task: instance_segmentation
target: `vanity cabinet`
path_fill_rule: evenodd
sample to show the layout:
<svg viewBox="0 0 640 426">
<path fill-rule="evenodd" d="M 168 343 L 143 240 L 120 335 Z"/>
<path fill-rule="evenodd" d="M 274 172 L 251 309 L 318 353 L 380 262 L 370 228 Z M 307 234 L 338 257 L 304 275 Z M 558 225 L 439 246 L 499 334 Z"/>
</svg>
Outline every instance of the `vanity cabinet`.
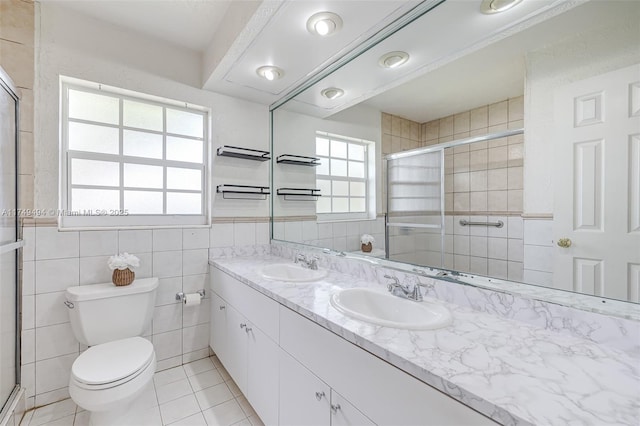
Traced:
<svg viewBox="0 0 640 426">
<path fill-rule="evenodd" d="M 367 426 L 375 424 L 357 409 L 348 401 L 291 356 L 286 351 L 280 350 L 280 426 Z"/>
<path fill-rule="evenodd" d="M 278 424 L 278 398 L 279 362 L 278 357 L 280 348 L 276 342 L 266 334 L 256 322 L 251 321 L 248 317 L 259 318 L 265 315 L 275 315 L 276 321 L 278 316 L 278 304 L 265 296 L 258 294 L 251 294 L 254 290 L 216 269 L 212 268 L 211 283 L 212 293 L 210 339 L 210 345 L 240 389 L 265 424 Z M 229 299 L 244 307 L 233 306 Z M 258 310 L 252 312 L 251 307 Z"/>
<path fill-rule="evenodd" d="M 213 294 L 211 309 L 211 346 L 265 424 L 289 426 L 316 425 L 347 426 L 388 425 L 493 425 L 497 423 L 441 392 L 295 312 L 212 266 L 210 275 Z"/>
</svg>

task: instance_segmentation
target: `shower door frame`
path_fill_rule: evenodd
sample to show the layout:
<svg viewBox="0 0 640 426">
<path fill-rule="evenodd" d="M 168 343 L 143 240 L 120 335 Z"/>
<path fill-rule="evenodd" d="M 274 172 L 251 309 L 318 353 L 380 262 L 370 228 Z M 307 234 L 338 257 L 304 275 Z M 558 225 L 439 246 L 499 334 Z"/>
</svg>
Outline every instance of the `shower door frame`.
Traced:
<svg viewBox="0 0 640 426">
<path fill-rule="evenodd" d="M 20 114 L 19 116 L 20 102 L 16 86 L 4 69 L 0 65 L 0 90 L 5 90 L 14 101 L 15 103 L 14 127 L 15 131 L 14 139 L 15 149 L 14 167 L 15 173 L 15 195 L 14 199 L 15 211 L 11 212 L 16 216 L 15 228 L 15 241 L 7 244 L 0 244 L 0 253 L 15 251 L 15 348 L 15 385 L 12 391 L 8 395 L 6 400 L 0 400 L 0 422 L 7 415 L 20 391 L 21 379 L 21 339 L 22 317 L 22 275 L 20 267 L 23 251 L 24 242 L 22 238 L 22 227 L 20 226 L 19 203 L 19 132 Z"/>
<path fill-rule="evenodd" d="M 436 269 L 445 269 L 444 264 L 445 246 L 444 242 L 445 234 L 445 218 L 446 214 L 445 207 L 445 199 L 444 180 L 445 176 L 444 165 L 444 150 L 449 148 L 502 138 L 522 134 L 524 134 L 524 127 L 519 129 L 507 130 L 474 137 L 465 138 L 428 146 L 386 155 L 384 159 L 387 163 L 391 160 L 415 156 L 434 152 L 441 151 L 441 255 L 441 262 L 442 266 Z M 389 240 L 389 226 L 401 226 L 402 224 L 389 225 L 389 198 L 390 194 L 389 187 L 389 175 L 387 172 L 387 178 L 385 184 L 387 188 L 386 194 L 387 198 L 387 212 L 385 215 L 385 256 L 388 260 L 390 255 Z M 415 224 L 403 224 L 413 228 Z"/>
</svg>

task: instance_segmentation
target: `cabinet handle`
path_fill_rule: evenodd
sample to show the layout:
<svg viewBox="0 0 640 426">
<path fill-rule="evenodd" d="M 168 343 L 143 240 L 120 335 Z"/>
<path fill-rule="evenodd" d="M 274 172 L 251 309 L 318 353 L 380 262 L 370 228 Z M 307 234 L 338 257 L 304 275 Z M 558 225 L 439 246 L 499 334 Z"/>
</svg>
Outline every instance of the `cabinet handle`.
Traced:
<svg viewBox="0 0 640 426">
<path fill-rule="evenodd" d="M 250 333 L 248 332 L 252 331 L 252 328 L 248 327 L 245 328 L 246 333 Z"/>
<path fill-rule="evenodd" d="M 241 329 L 246 327 L 246 324 L 245 323 L 241 323 L 240 326 Z"/>
<path fill-rule="evenodd" d="M 322 390 L 322 392 L 315 392 L 316 399 L 319 401 L 325 396 L 325 394 Z"/>
<path fill-rule="evenodd" d="M 223 310 L 227 308 L 225 307 L 227 306 L 221 305 L 219 306 L 219 310 Z"/>
<path fill-rule="evenodd" d="M 330 404 L 331 409 L 335 415 L 337 413 L 341 408 L 340 404 Z"/>
</svg>

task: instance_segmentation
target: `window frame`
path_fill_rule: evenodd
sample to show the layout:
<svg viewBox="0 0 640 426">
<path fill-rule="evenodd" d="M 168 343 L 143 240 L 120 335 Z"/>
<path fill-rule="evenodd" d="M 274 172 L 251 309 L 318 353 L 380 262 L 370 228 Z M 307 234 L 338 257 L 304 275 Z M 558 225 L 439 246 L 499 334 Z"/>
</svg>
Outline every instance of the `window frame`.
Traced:
<svg viewBox="0 0 640 426">
<path fill-rule="evenodd" d="M 60 135 L 59 224 L 60 229 L 119 228 L 182 227 L 210 226 L 210 182 L 211 176 L 210 163 L 210 109 L 182 102 L 66 77 L 60 77 Z M 84 188 L 118 190 L 120 205 L 124 210 L 124 194 L 127 190 L 157 192 L 162 193 L 163 203 L 163 212 L 167 210 L 167 193 L 201 193 L 201 214 L 120 214 L 108 211 L 106 215 L 94 214 L 81 215 L 71 209 L 71 190 Z M 69 89 L 116 98 L 119 102 L 119 124 L 103 123 L 69 117 Z M 118 129 L 118 154 L 112 154 L 70 150 L 69 145 L 69 126 L 71 122 L 89 124 Z M 79 159 L 116 162 L 119 168 L 119 186 L 77 185 L 72 184 L 72 170 L 71 163 L 73 159 Z M 123 119 L 123 105 L 125 100 L 163 107 L 163 131 L 158 131 L 125 126 Z M 124 130 L 140 131 L 162 136 L 162 159 L 124 155 Z M 125 186 L 124 177 L 124 169 L 126 164 L 159 166 L 163 168 L 163 188 L 131 187 Z M 167 133 L 167 108 L 201 115 L 203 122 L 203 138 Z M 203 151 L 203 159 L 201 163 L 177 161 L 164 159 L 166 155 L 168 137 L 176 137 L 202 141 Z M 200 190 L 176 190 L 167 188 L 167 168 L 173 167 L 201 171 Z"/>
<path fill-rule="evenodd" d="M 365 197 L 353 197 L 356 198 L 364 198 L 365 204 L 365 212 L 341 212 L 319 213 L 316 206 L 316 215 L 318 222 L 352 221 L 367 220 L 375 219 L 376 215 L 375 198 L 375 150 L 376 142 L 317 130 L 314 135 L 314 142 L 316 149 L 316 157 L 320 158 L 320 161 L 327 161 L 333 158 L 347 162 L 347 176 L 335 176 L 331 174 L 330 164 L 328 164 L 329 170 L 329 175 L 319 174 L 317 168 L 315 177 L 316 181 L 319 179 L 332 181 L 353 182 L 363 182 L 365 185 Z M 329 140 L 329 145 L 332 140 L 335 141 L 358 145 L 364 147 L 364 160 L 359 162 L 364 163 L 364 178 L 352 178 L 348 176 L 348 162 L 353 161 L 348 158 L 331 157 L 331 148 L 329 147 L 329 156 L 321 155 L 317 153 L 317 138 L 324 138 Z M 350 206 L 351 195 L 338 197 L 348 199 Z M 328 195 L 323 194 L 323 197 L 331 197 L 333 203 L 334 194 Z"/>
</svg>

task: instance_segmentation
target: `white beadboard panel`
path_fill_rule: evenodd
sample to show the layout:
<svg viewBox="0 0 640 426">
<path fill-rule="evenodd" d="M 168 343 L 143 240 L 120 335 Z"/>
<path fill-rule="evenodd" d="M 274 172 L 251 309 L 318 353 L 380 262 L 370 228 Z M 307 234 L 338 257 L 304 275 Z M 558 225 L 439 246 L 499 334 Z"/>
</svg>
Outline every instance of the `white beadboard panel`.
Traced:
<svg viewBox="0 0 640 426">
<path fill-rule="evenodd" d="M 101 256 L 110 256 L 118 253 L 118 231 L 83 231 L 79 233 L 80 243 L 80 257 Z"/>
<path fill-rule="evenodd" d="M 107 283 L 112 281 L 112 272 L 108 266 L 108 262 L 109 256 L 97 256 L 93 257 L 80 257 L 80 285 Z"/>
<path fill-rule="evenodd" d="M 154 252 L 161 251 L 173 251 L 182 249 L 182 240 L 183 234 L 182 229 L 158 229 L 153 231 L 153 240 L 152 249 Z"/>
<path fill-rule="evenodd" d="M 77 354 L 79 351 L 79 344 L 72 331 L 70 323 L 61 324 L 36 328 L 36 361 L 38 361 L 70 354 Z"/>
<path fill-rule="evenodd" d="M 183 229 L 182 243 L 184 250 L 193 249 L 209 248 L 210 228 L 193 228 L 191 229 Z"/>
<path fill-rule="evenodd" d="M 64 304 L 66 299 L 64 290 L 60 292 L 46 293 L 35 295 L 35 326 L 40 327 L 69 322 L 68 308 Z"/>
<path fill-rule="evenodd" d="M 39 260 L 35 262 L 36 270 L 36 294 L 50 292 L 62 291 L 71 286 L 79 285 L 79 258 L 75 258 L 51 260 Z"/>
<path fill-rule="evenodd" d="M 524 268 L 530 270 L 535 270 L 545 272 L 553 272 L 553 259 L 554 247 L 549 247 L 530 245 L 524 245 Z"/>
<path fill-rule="evenodd" d="M 229 223 L 225 223 L 221 224 L 213 224 L 210 231 L 210 236 L 209 241 L 210 247 L 228 247 L 233 246 L 234 242 L 234 229 L 233 224 Z"/>
<path fill-rule="evenodd" d="M 123 253 L 123 252 L 132 253 L 143 253 L 152 251 L 152 230 L 120 230 L 118 233 L 118 252 Z"/>
<path fill-rule="evenodd" d="M 182 355 L 182 330 L 174 331 L 153 335 L 152 341 L 156 354 L 158 360 L 162 360 Z"/>
<path fill-rule="evenodd" d="M 78 354 L 70 354 L 36 362 L 35 393 L 40 394 L 67 387 L 70 375 L 71 367 Z"/>
<path fill-rule="evenodd" d="M 156 306 L 171 304 L 176 302 L 175 295 L 179 292 L 183 291 L 183 277 L 172 277 L 170 278 L 159 278 L 159 286 L 156 293 Z"/>
<path fill-rule="evenodd" d="M 161 306 L 156 306 L 153 315 L 152 329 L 154 335 L 166 332 L 177 330 L 182 328 L 182 303 L 175 300 L 173 304 Z"/>
<path fill-rule="evenodd" d="M 209 324 L 207 323 L 185 328 L 182 331 L 182 353 L 192 352 L 198 350 L 207 348 L 209 339 Z"/>
<path fill-rule="evenodd" d="M 553 242 L 552 231 L 553 220 L 524 220 L 524 241 L 525 245 L 552 246 Z"/>
<path fill-rule="evenodd" d="M 56 259 L 76 257 L 79 257 L 79 232 L 60 232 L 54 227 L 36 227 L 36 237 L 37 243 L 35 247 L 35 256 L 36 260 Z"/>
<path fill-rule="evenodd" d="M 22 292 L 23 296 L 35 294 L 35 261 L 24 261 L 22 265 L 23 269 L 22 276 Z"/>
<path fill-rule="evenodd" d="M 160 278 L 180 276 L 182 275 L 182 250 L 175 251 L 155 252 L 153 254 L 153 276 Z"/>
<path fill-rule="evenodd" d="M 191 275 L 206 274 L 208 271 L 208 249 L 197 249 L 195 250 L 184 250 L 182 253 L 182 275 L 186 276 Z"/>
</svg>

